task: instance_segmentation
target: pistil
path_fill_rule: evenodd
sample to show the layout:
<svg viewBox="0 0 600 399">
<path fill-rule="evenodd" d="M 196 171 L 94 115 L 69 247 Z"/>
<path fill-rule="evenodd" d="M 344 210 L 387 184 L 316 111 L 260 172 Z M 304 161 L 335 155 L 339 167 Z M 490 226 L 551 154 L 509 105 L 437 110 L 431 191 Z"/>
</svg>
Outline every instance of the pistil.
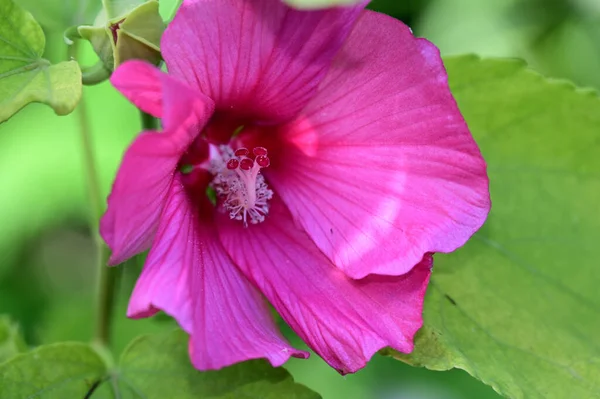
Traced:
<svg viewBox="0 0 600 399">
<path fill-rule="evenodd" d="M 255 147 L 250 156 L 250 150 L 241 147 L 232 153 L 230 149 L 226 147 L 220 151 L 224 159 L 217 171 L 211 185 L 215 190 L 221 202 L 222 209 L 228 213 L 231 219 L 242 221 L 245 227 L 249 224 L 256 224 L 264 221 L 269 209 L 269 201 L 274 194 L 268 187 L 260 171 L 270 165 L 267 150 L 263 147 Z"/>
</svg>

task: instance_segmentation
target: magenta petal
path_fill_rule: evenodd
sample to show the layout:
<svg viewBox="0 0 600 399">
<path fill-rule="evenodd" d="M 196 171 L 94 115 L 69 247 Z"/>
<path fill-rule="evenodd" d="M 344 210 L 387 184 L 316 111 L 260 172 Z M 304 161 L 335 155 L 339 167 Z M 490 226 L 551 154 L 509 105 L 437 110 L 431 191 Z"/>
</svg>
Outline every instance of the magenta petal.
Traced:
<svg viewBox="0 0 600 399">
<path fill-rule="evenodd" d="M 259 293 L 234 265 L 222 246 L 213 230 L 205 229 L 200 239 L 200 261 L 204 264 L 192 275 L 192 292 L 194 296 L 194 327 L 190 344 L 190 352 L 194 366 L 200 370 L 217 369 L 239 362 L 257 358 L 267 358 L 274 367 L 282 366 L 291 356 L 307 358 L 309 354 L 291 347 L 281 335 L 274 321 L 264 297 Z"/>
<path fill-rule="evenodd" d="M 158 219 L 180 157 L 199 133 L 212 114 L 213 104 L 211 100 L 199 93 L 195 93 L 160 71 L 158 77 L 163 103 L 162 115 L 164 128 L 163 132 L 145 132 L 139 135 L 126 152 L 112 188 L 112 192 L 108 198 L 108 208 L 100 223 L 100 233 L 113 252 L 109 264 L 117 264 L 140 252 L 149 248 L 158 224 Z"/>
<path fill-rule="evenodd" d="M 376 351 L 383 347 L 389 346 L 403 352 L 410 352 L 413 348 L 413 336 L 422 324 L 422 305 L 430 273 L 431 259 L 429 255 L 409 273 L 399 277 L 381 276 L 371 276 L 362 280 L 351 279 L 329 262 L 304 232 L 296 228 L 290 214 L 278 200 L 274 198 L 271 210 L 265 222 L 245 228 L 239 222 L 227 220 L 227 216 L 222 216 L 217 228 L 224 246 L 237 265 L 252 282 L 259 288 L 298 335 L 333 367 L 344 374 L 354 372 L 363 367 Z"/>
<path fill-rule="evenodd" d="M 359 20 L 316 95 L 298 119 L 280 130 L 287 152 L 280 157 L 286 161 L 267 170 L 269 180 L 299 223 L 328 257 L 351 277 L 359 279 L 369 274 L 400 275 L 407 272 L 429 252 L 451 252 L 464 244 L 486 219 L 490 206 L 486 166 L 448 88 L 446 74 L 438 50 L 426 40 L 414 38 L 407 27 L 391 17 L 366 11 Z"/>
<path fill-rule="evenodd" d="M 367 1 L 358 6 L 316 11 L 298 11 L 287 6 L 280 0 L 258 0 L 250 1 L 228 0 L 185 0 L 162 37 L 161 47 L 170 73 L 182 78 L 215 100 L 217 110 L 236 113 L 238 117 L 251 117 L 262 120 L 277 121 L 295 116 L 311 98 L 354 23 Z"/>
<path fill-rule="evenodd" d="M 249 359 L 266 358 L 275 366 L 281 366 L 290 356 L 305 357 L 309 355 L 291 347 L 281 336 L 272 318 L 268 307 L 264 299 L 232 263 L 216 236 L 212 223 L 200 220 L 188 198 L 179 178 L 176 178 L 171 188 L 154 243 L 130 301 L 128 312 L 129 317 L 147 317 L 160 309 L 173 316 L 191 336 L 190 353 L 194 366 L 201 370 L 216 369 Z"/>
<path fill-rule="evenodd" d="M 118 89 L 125 97 L 143 111 L 158 118 L 162 118 L 163 105 L 161 76 L 162 74 L 160 70 L 148 63 L 142 61 L 132 60 L 126 62 L 118 67 L 111 76 L 110 80 L 114 87 Z"/>
<path fill-rule="evenodd" d="M 193 265 L 197 254 L 194 247 L 186 244 L 196 239 L 195 217 L 194 219 L 179 178 L 177 178 L 169 185 L 164 207 L 161 213 L 160 220 L 153 242 L 152 247 L 145 262 L 143 270 L 137 282 L 130 300 L 127 315 L 133 318 L 149 317 L 161 310 L 174 317 L 185 331 L 189 333 L 193 332 L 192 299 L 190 292 L 190 278 Z"/>
</svg>

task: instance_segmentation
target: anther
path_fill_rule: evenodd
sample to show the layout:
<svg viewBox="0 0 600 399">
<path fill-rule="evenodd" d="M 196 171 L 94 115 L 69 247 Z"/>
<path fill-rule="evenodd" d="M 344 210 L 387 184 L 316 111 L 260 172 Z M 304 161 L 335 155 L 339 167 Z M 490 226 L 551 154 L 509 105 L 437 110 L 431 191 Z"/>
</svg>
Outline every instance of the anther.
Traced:
<svg viewBox="0 0 600 399">
<path fill-rule="evenodd" d="M 254 147 L 253 150 L 254 155 L 257 156 L 267 156 L 267 149 L 263 147 Z"/>
<path fill-rule="evenodd" d="M 263 155 L 258 155 L 255 160 L 258 165 L 263 168 L 265 168 L 269 166 L 270 164 L 270 160 L 267 156 Z"/>
<path fill-rule="evenodd" d="M 240 163 L 237 159 L 233 158 L 229 160 L 226 165 L 228 170 L 234 170 L 238 167 Z"/>
<path fill-rule="evenodd" d="M 244 147 L 237 149 L 234 153 L 235 156 L 240 157 L 246 156 L 249 154 L 249 150 L 246 148 L 242 148 Z"/>
<path fill-rule="evenodd" d="M 220 154 L 212 164 L 214 176 L 211 185 L 220 201 L 221 210 L 228 213 L 231 219 L 241 221 L 246 226 L 263 222 L 269 211 L 269 202 L 274 193 L 268 187 L 263 176 L 260 172 L 261 168 L 268 167 L 270 163 L 266 149 L 262 147 L 254 147 L 251 155 L 247 148 L 240 148 L 235 151 L 229 147 L 223 146 L 219 148 Z"/>
<path fill-rule="evenodd" d="M 251 159 L 247 158 L 243 158 L 240 163 L 240 168 L 243 170 L 247 170 L 245 171 L 252 169 L 254 165 L 254 163 Z"/>
</svg>

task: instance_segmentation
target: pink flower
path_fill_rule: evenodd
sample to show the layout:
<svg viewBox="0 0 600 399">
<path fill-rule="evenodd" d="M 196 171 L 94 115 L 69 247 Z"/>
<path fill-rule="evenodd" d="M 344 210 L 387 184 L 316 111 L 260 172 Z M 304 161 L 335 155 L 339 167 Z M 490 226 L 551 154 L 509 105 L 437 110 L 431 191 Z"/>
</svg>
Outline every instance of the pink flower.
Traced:
<svg viewBox="0 0 600 399">
<path fill-rule="evenodd" d="M 117 264 L 142 251 L 151 249 L 130 301 L 128 315 L 135 318 L 151 316 L 160 309 L 173 316 L 190 336 L 190 356 L 198 369 L 216 369 L 248 359 L 266 358 L 277 367 L 291 356 L 308 357 L 283 339 L 272 318 L 265 297 L 299 336 L 341 374 L 361 369 L 378 349 L 388 346 L 406 353 L 413 349 L 413 336 L 422 324 L 422 305 L 432 263 L 431 252 L 450 252 L 462 245 L 483 224 L 490 207 L 485 164 L 448 89 L 447 78 L 437 49 L 426 40 L 414 38 L 407 26 L 387 16 L 362 9 L 366 5 L 309 12 L 291 9 L 277 0 L 186 0 L 164 35 L 162 48 L 169 75 L 143 62 L 128 62 L 115 71 L 111 82 L 139 108 L 163 120 L 163 132 L 142 132 L 124 155 L 101 225 L 101 233 L 113 252 L 110 264 Z M 217 192 L 216 205 L 206 190 Z"/>
</svg>

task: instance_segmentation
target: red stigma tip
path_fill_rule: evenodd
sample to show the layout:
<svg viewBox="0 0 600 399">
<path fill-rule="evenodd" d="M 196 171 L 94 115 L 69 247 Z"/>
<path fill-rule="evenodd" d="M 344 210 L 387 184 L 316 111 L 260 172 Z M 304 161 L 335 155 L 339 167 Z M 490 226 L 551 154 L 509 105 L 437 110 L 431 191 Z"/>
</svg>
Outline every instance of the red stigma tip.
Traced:
<svg viewBox="0 0 600 399">
<path fill-rule="evenodd" d="M 267 154 L 268 153 L 266 148 L 262 147 L 256 147 L 252 149 L 255 156 L 266 156 Z"/>
<path fill-rule="evenodd" d="M 256 159 L 256 162 L 260 167 L 265 168 L 269 166 L 270 164 L 270 159 L 266 156 L 262 155 L 258 155 Z"/>
<path fill-rule="evenodd" d="M 249 150 L 246 148 L 242 148 L 244 147 L 237 149 L 234 153 L 235 156 L 239 157 L 246 156 L 249 154 Z"/>
<path fill-rule="evenodd" d="M 240 168 L 243 170 L 247 170 L 245 171 L 252 169 L 254 163 L 251 159 L 247 158 L 244 159 L 240 161 Z"/>
<path fill-rule="evenodd" d="M 236 159 L 231 159 L 227 162 L 226 167 L 227 165 L 227 169 L 232 170 L 236 169 L 239 166 L 240 162 Z"/>
</svg>

